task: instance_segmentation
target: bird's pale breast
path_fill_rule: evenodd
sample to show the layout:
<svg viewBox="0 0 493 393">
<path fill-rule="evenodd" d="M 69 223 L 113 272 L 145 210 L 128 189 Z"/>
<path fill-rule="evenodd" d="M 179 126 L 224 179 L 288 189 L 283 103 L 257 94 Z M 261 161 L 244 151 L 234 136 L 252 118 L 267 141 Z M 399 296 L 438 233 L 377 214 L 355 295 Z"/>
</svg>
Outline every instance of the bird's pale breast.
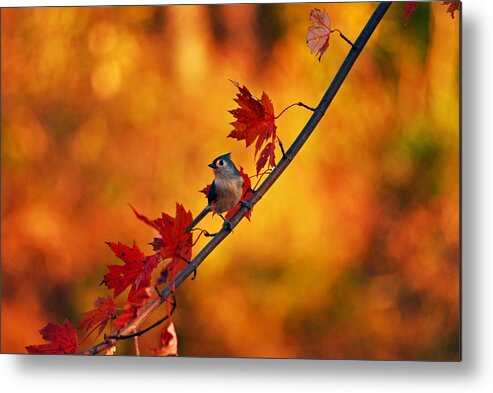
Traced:
<svg viewBox="0 0 493 393">
<path fill-rule="evenodd" d="M 235 205 L 239 203 L 242 195 L 243 183 L 243 178 L 240 176 L 236 176 L 232 178 L 227 178 L 216 176 L 215 180 L 216 194 L 216 199 L 211 205 L 212 209 L 217 213 L 222 213 L 231 210 Z"/>
</svg>

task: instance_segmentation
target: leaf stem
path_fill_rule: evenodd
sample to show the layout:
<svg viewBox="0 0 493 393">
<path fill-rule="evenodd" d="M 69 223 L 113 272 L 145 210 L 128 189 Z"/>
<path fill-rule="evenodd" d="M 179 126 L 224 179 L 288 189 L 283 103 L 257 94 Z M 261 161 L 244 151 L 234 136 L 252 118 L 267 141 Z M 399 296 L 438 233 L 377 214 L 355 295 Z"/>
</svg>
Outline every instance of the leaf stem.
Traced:
<svg viewBox="0 0 493 393">
<path fill-rule="evenodd" d="M 312 111 L 312 112 L 315 111 L 315 108 L 310 107 L 305 104 L 301 102 L 297 102 L 290 105 L 281 111 L 278 115 L 274 117 L 274 119 L 278 119 L 283 113 L 294 106 L 299 106 L 303 107 Z"/>
<path fill-rule="evenodd" d="M 262 179 L 264 175 L 266 175 L 268 173 L 272 172 L 272 169 L 268 169 L 270 170 L 265 171 L 262 173 L 260 175 L 254 187 L 255 191 L 256 190 L 258 185 Z"/>
<path fill-rule="evenodd" d="M 263 172 L 253 175 L 249 176 L 250 179 L 259 177 L 271 172 L 272 169 L 268 169 Z M 254 192 L 254 189 L 251 189 L 252 192 Z"/>
<path fill-rule="evenodd" d="M 355 46 L 352 41 L 348 38 L 338 29 L 334 29 L 329 31 L 331 32 L 329 33 L 338 32 L 340 36 L 340 37 L 348 43 L 354 48 Z"/>
<path fill-rule="evenodd" d="M 277 140 L 282 153 L 283 157 L 285 157 L 285 152 L 284 147 L 281 140 L 280 139 L 278 135 L 276 135 L 276 138 Z"/>
<path fill-rule="evenodd" d="M 79 341 L 78 345 L 80 345 L 94 332 L 97 328 L 101 326 L 101 323 L 100 323 L 95 326 L 87 333 L 83 339 Z"/>
</svg>

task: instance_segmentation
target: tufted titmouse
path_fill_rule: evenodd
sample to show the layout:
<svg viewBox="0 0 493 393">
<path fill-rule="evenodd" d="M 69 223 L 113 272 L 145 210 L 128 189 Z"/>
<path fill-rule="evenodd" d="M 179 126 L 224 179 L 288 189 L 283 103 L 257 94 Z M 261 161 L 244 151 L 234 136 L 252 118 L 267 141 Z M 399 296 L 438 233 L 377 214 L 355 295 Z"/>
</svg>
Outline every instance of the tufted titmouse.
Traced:
<svg viewBox="0 0 493 393">
<path fill-rule="evenodd" d="M 231 154 L 227 153 L 218 157 L 209 165 L 213 170 L 215 175 L 214 180 L 211 185 L 207 196 L 209 204 L 203 209 L 186 229 L 187 233 L 196 226 L 208 213 L 212 211 L 218 214 L 224 221 L 226 226 L 231 228 L 231 224 L 220 214 L 230 210 L 241 201 L 244 182 L 243 178 L 235 166 L 231 158 Z M 245 202 L 244 205 L 249 207 L 249 204 Z"/>
</svg>

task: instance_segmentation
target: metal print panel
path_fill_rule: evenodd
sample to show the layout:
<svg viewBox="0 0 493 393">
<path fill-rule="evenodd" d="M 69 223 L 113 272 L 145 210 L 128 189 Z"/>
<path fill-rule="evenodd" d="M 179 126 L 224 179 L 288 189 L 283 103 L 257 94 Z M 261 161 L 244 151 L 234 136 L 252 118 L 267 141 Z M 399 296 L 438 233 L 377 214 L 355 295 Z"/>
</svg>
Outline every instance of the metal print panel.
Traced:
<svg viewBox="0 0 493 393">
<path fill-rule="evenodd" d="M 9 8 L 1 9 L 2 88 L 2 274 L 1 347 L 2 353 L 338 359 L 460 361 L 460 108 L 460 2 L 274 4 L 162 6 Z"/>
</svg>

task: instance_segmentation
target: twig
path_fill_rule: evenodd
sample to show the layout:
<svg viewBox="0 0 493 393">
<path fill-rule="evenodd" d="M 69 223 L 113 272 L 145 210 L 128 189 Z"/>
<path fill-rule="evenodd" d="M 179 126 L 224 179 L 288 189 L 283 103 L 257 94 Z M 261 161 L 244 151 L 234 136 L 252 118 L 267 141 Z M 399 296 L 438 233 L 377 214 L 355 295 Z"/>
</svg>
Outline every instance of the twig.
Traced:
<svg viewBox="0 0 493 393">
<path fill-rule="evenodd" d="M 355 45 L 356 44 L 353 44 L 351 40 L 350 40 L 338 29 L 333 29 L 335 30 L 331 30 L 330 33 L 334 32 L 338 32 L 341 38 L 351 45 L 354 49 Z"/>
<path fill-rule="evenodd" d="M 285 170 L 310 136 L 322 118 L 361 52 L 372 34 L 391 5 L 391 2 L 380 2 L 355 42 L 314 112 L 299 135 L 273 170 L 248 201 L 253 207 L 277 180 Z M 202 249 L 182 271 L 175 277 L 172 288 L 174 290 L 186 280 L 215 248 L 232 232 L 224 226 Z M 144 307 L 140 311 L 135 319 L 121 329 L 120 335 L 129 335 L 148 318 L 172 293 L 170 286 L 166 285 L 161 292 L 161 297 L 153 299 Z M 96 354 L 115 344 L 116 339 L 108 339 L 86 350 L 82 354 Z M 233 229 L 244 218 L 249 209 L 241 207 L 235 215 L 231 218 L 230 222 Z"/>
<path fill-rule="evenodd" d="M 172 303 L 172 307 L 168 314 L 163 317 L 146 328 L 136 332 L 130 334 L 124 335 L 112 335 L 107 338 L 109 339 L 117 339 L 115 340 L 128 339 L 133 337 L 137 337 L 145 333 L 164 322 L 165 321 L 174 313 L 177 304 L 175 298 Z"/>
<path fill-rule="evenodd" d="M 300 106 L 310 110 L 313 112 L 315 111 L 315 108 L 310 107 L 305 104 L 301 102 L 297 102 L 290 105 L 281 111 L 278 115 L 274 117 L 274 119 L 278 119 L 283 113 L 289 109 L 294 106 Z"/>
<path fill-rule="evenodd" d="M 81 345 L 95 330 L 101 326 L 101 324 L 98 324 L 92 328 L 83 338 L 83 339 L 79 341 L 78 345 Z"/>
<path fill-rule="evenodd" d="M 258 175 L 260 175 L 256 182 L 254 187 L 253 188 L 252 193 L 254 193 L 257 188 L 258 185 L 264 176 L 268 173 L 270 174 L 271 173 L 273 169 L 269 169 L 265 171 L 262 173 Z"/>
<path fill-rule="evenodd" d="M 262 176 L 271 172 L 271 169 L 268 169 L 263 172 L 249 176 L 249 179 L 256 178 L 260 176 Z M 249 191 L 253 192 L 256 190 L 252 189 L 248 189 L 250 190 L 246 190 Z"/>
</svg>

